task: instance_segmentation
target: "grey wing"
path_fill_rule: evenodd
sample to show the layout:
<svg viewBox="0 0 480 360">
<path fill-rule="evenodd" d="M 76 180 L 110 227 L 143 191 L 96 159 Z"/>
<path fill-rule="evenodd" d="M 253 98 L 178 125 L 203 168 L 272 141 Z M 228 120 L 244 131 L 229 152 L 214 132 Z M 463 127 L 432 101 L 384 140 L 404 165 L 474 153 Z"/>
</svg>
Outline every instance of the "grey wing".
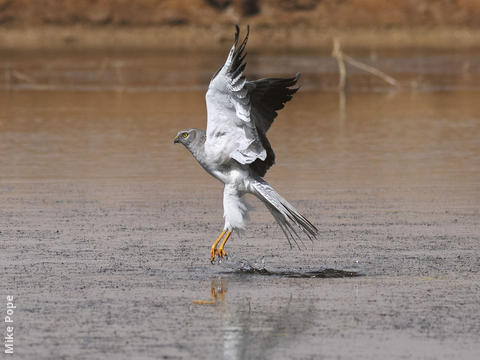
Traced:
<svg viewBox="0 0 480 360">
<path fill-rule="evenodd" d="M 238 44 L 239 29 L 237 25 L 235 42 L 230 51 L 225 63 L 211 80 L 206 96 L 207 112 L 207 126 L 205 148 L 207 157 L 217 163 L 223 163 L 233 159 L 242 164 L 250 164 L 258 159 L 262 161 L 266 159 L 266 152 L 259 137 L 255 124 L 251 116 L 251 105 L 249 92 L 246 86 L 247 82 L 243 73 L 246 65 L 243 61 L 245 57 L 243 53 L 248 39 L 248 33 L 243 42 Z"/>
<path fill-rule="evenodd" d="M 263 177 L 268 169 L 274 164 L 275 155 L 267 138 L 266 133 L 277 115 L 277 111 L 283 108 L 285 103 L 289 101 L 298 89 L 293 87 L 297 82 L 300 75 L 290 78 L 267 78 L 254 81 L 246 81 L 243 72 L 246 65 L 244 52 L 248 38 L 248 32 L 242 43 L 238 45 L 239 29 L 236 25 L 235 41 L 224 65 L 216 72 L 211 81 L 206 95 L 207 111 L 207 125 L 205 149 L 209 157 L 221 162 L 233 159 L 242 164 L 248 164 L 256 175 Z"/>
</svg>

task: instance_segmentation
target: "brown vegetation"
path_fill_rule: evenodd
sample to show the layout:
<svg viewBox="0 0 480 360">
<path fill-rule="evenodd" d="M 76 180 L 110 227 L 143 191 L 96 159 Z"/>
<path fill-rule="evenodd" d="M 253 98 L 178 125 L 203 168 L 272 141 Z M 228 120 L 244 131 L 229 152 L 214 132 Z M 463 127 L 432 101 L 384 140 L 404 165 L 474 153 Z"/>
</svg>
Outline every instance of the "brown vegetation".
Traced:
<svg viewBox="0 0 480 360">
<path fill-rule="evenodd" d="M 0 48 L 10 47 L 16 43 L 21 47 L 24 42 L 28 48 L 37 40 L 45 41 L 47 46 L 58 46 L 62 43 L 78 43 L 78 46 L 115 46 L 144 47 L 168 45 L 168 41 L 155 41 L 147 39 L 152 30 L 158 34 L 158 28 L 172 29 L 174 47 L 186 47 L 177 41 L 189 43 L 197 36 L 203 36 L 211 42 L 212 34 L 219 40 L 231 33 L 231 25 L 235 23 L 249 23 L 259 32 L 265 32 L 264 40 L 258 40 L 258 45 L 269 45 L 270 31 L 283 31 L 282 40 L 296 44 L 303 39 L 310 40 L 318 34 L 333 31 L 345 32 L 368 31 L 372 32 L 385 31 L 416 32 L 414 37 L 420 35 L 418 29 L 427 33 L 433 29 L 452 29 L 476 33 L 480 28 L 480 0 L 405 0 L 401 1 L 379 0 L 134 0 L 0 0 L 0 28 L 4 34 L 0 38 Z M 124 42 L 122 31 L 135 29 L 142 38 Z M 298 39 L 288 39 L 290 29 L 300 29 Z M 113 43 L 108 40 L 112 38 L 112 30 L 120 32 Z M 68 29 L 73 29 L 74 35 L 68 35 Z M 55 38 L 57 32 L 63 40 Z M 95 40 L 95 33 L 100 35 Z"/>
<path fill-rule="evenodd" d="M 214 23 L 231 23 L 247 19 L 259 25 L 296 24 L 300 22 L 306 25 L 324 26 L 341 28 L 349 27 L 432 26 L 480 26 L 480 2 L 476 0 L 407 0 L 401 1 L 379 0 L 162 0 L 65 0 L 61 1 L 51 0 L 0 0 L 0 25 L 5 26 L 23 26 L 53 24 L 60 25 L 82 24 L 91 25 L 149 26 L 156 25 L 197 25 L 210 26 Z"/>
</svg>

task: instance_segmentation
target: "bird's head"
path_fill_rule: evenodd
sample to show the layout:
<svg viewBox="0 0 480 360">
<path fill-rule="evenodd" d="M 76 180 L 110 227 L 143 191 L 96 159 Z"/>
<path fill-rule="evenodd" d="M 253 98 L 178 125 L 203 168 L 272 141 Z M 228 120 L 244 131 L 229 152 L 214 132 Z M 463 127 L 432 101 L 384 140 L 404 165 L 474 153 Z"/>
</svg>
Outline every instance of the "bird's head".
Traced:
<svg viewBox="0 0 480 360">
<path fill-rule="evenodd" d="M 180 131 L 179 131 L 175 138 L 174 139 L 174 144 L 178 143 L 182 143 L 186 148 L 190 150 L 191 145 L 195 143 L 201 139 L 203 132 L 203 131 L 196 129 L 185 129 Z"/>
</svg>

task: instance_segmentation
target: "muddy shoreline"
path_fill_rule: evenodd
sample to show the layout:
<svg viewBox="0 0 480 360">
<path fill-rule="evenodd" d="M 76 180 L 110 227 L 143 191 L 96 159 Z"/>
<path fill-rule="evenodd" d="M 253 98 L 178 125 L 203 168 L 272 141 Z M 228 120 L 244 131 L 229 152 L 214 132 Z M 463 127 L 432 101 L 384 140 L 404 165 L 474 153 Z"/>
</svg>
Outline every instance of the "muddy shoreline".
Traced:
<svg viewBox="0 0 480 360">
<path fill-rule="evenodd" d="M 93 50 L 112 51 L 135 50 L 180 51 L 218 51 L 231 44 L 234 32 L 233 25 L 209 27 L 197 26 L 173 26 L 119 27 L 112 26 L 92 27 L 79 25 L 67 26 L 44 25 L 28 27 L 4 27 L 0 33 L 0 51 L 48 50 L 52 51 Z M 344 49 L 384 49 L 465 50 L 479 49 L 480 44 L 480 29 L 464 27 L 423 27 L 374 29 L 370 28 L 336 29 L 311 26 L 296 26 L 292 28 L 256 27 L 252 25 L 252 35 L 249 45 L 250 50 L 283 51 L 331 51 L 333 37 L 339 38 Z"/>
</svg>

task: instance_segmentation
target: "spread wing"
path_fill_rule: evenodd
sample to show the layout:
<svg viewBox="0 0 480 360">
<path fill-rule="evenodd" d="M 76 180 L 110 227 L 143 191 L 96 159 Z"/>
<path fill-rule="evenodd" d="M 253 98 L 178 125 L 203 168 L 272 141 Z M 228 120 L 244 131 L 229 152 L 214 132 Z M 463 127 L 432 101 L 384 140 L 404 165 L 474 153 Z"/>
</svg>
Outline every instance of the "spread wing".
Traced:
<svg viewBox="0 0 480 360">
<path fill-rule="evenodd" d="M 220 164 L 233 159 L 242 164 L 247 164 L 260 176 L 264 176 L 268 168 L 273 165 L 275 156 L 267 138 L 266 133 L 277 114 L 277 110 L 281 109 L 297 90 L 289 88 L 297 83 L 298 77 L 286 79 L 261 79 L 256 81 L 248 82 L 243 74 L 246 65 L 244 61 L 245 57 L 244 51 L 248 38 L 248 32 L 242 43 L 238 45 L 239 35 L 239 29 L 236 25 L 235 41 L 224 65 L 219 69 L 210 82 L 206 96 L 207 110 L 207 124 L 205 150 L 208 156 Z"/>
<path fill-rule="evenodd" d="M 207 126 L 205 147 L 208 155 L 212 157 L 216 154 L 217 162 L 223 162 L 233 159 L 242 164 L 252 164 L 256 159 L 265 160 L 267 155 L 258 136 L 254 122 L 251 118 L 251 105 L 245 77 L 243 71 L 246 65 L 243 61 L 245 57 L 243 53 L 248 39 L 248 32 L 242 43 L 238 46 L 239 30 L 238 25 L 235 37 L 235 42 L 230 51 L 226 61 L 211 81 L 206 95 L 207 113 Z"/>
</svg>

